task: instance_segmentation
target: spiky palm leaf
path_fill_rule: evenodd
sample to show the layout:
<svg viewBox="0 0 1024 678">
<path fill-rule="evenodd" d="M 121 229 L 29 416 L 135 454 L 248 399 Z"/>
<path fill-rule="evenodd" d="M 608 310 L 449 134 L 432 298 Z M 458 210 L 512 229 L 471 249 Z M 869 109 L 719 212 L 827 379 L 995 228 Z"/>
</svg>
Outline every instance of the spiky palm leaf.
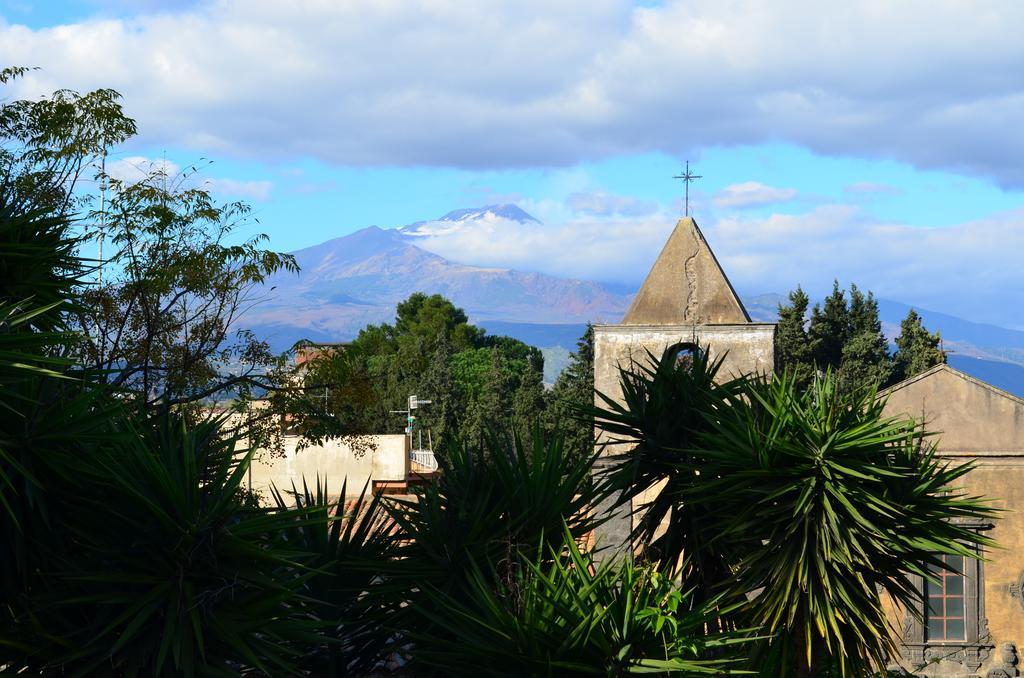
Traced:
<svg viewBox="0 0 1024 678">
<path fill-rule="evenodd" d="M 325 640 L 312 645 L 305 650 L 302 662 L 303 668 L 321 676 L 364 675 L 383 660 L 391 645 L 391 633 L 386 629 L 394 626 L 404 600 L 380 578 L 382 566 L 395 558 L 397 542 L 393 527 L 382 507 L 380 495 L 368 496 L 366 485 L 354 501 L 346 501 L 347 482 L 343 483 L 339 499 L 331 500 L 327 493 L 327 483 L 318 477 L 312 489 L 304 481 L 301 492 L 293 486 L 290 492 L 291 500 L 275 487 L 271 490 L 276 506 L 283 511 L 293 506 L 299 509 L 292 524 L 275 538 L 310 554 L 305 563 L 313 573 L 304 583 L 305 609 L 312 616 L 325 622 Z"/>
<path fill-rule="evenodd" d="M 620 676 L 635 673 L 687 676 L 724 675 L 737 663 L 727 658 L 705 659 L 709 650 L 736 650 L 736 645 L 745 641 L 736 634 L 707 634 L 706 629 L 717 611 L 688 605 L 689 593 L 679 590 L 668 577 L 649 567 L 640 567 L 627 560 L 607 560 L 597 565 L 590 555 L 580 550 L 570 532 L 564 531 L 564 546 L 525 560 L 515 576 L 495 586 L 496 573 L 486 571 L 487 565 L 472 564 L 464 596 L 457 601 L 430 585 L 424 591 L 432 603 L 428 613 L 434 624 L 411 631 L 418 661 L 445 675 L 536 676 L 586 675 Z"/>
<path fill-rule="evenodd" d="M 312 574 L 305 563 L 308 554 L 300 546 L 290 547 L 276 538 L 307 509 L 241 509 L 236 493 L 245 476 L 249 457 L 237 458 L 234 440 L 222 436 L 215 421 L 188 428 L 174 419 L 150 424 L 129 440 L 83 457 L 63 459 L 57 472 L 63 476 L 63 490 L 72 494 L 63 501 L 62 535 L 73 545 L 65 560 L 51 564 L 50 576 L 61 584 L 39 603 L 50 619 L 63 619 L 60 637 L 44 651 L 45 664 L 88 674 L 106 668 L 122 675 L 230 675 L 245 665 L 271 674 L 295 671 L 295 660 L 303 646 L 319 641 L 323 623 L 302 613 L 303 586 Z"/>
<path fill-rule="evenodd" d="M 398 632 L 431 624 L 429 610 L 438 601 L 424 597 L 427 586 L 457 601 L 465 594 L 474 563 L 488 563 L 500 581 L 514 576 L 521 565 L 518 553 L 525 552 L 530 558 L 546 553 L 551 544 L 559 544 L 564 523 L 574 538 L 583 538 L 597 523 L 590 510 L 595 499 L 590 479 L 592 459 L 566 448 L 561 437 L 548 435 L 536 426 L 529 441 L 490 432 L 481 446 L 451 444 L 440 457 L 442 468 L 437 482 L 416 489 L 414 499 L 391 499 L 386 506 L 403 540 L 397 559 L 386 569 L 389 585 L 405 592 L 409 619 L 402 619 Z"/>
<path fill-rule="evenodd" d="M 633 546 L 644 559 L 672 572 L 685 562 L 687 585 L 696 587 L 694 601 L 702 601 L 715 597 L 717 584 L 733 575 L 725 552 L 708 548 L 710 538 L 708 507 L 684 503 L 681 497 L 708 478 L 698 474 L 704 460 L 696 444 L 699 435 L 711 429 L 718 412 L 732 405 L 743 383 L 743 378 L 719 379 L 725 355 L 712 359 L 705 351 L 688 343 L 668 346 L 659 357 L 648 352 L 646 363 L 635 363 L 620 368 L 621 398 L 598 392 L 602 405 L 591 410 L 608 451 L 610 464 L 603 478 L 602 491 L 618 498 L 619 505 L 632 505 L 637 518 L 631 536 Z M 650 500 L 643 503 L 634 500 L 646 494 Z"/>
<path fill-rule="evenodd" d="M 798 389 L 790 375 L 746 383 L 744 397 L 720 413 L 698 440 L 703 460 L 700 471 L 710 479 L 690 491 L 683 500 L 713 509 L 715 545 L 728 545 L 730 552 L 742 554 L 732 590 L 742 595 L 760 591 L 750 601 L 746 612 L 775 637 L 763 666 L 764 675 L 811 675 L 832 663 L 839 676 L 872 675 L 896 650 L 896 632 L 882 605 L 881 591 L 909 610 L 921 599 L 908 575 L 928 576 L 928 569 L 944 567 L 937 554 L 955 554 L 970 558 L 992 541 L 963 525 L 962 519 L 990 521 L 995 512 L 983 501 L 956 488 L 972 465 L 952 465 L 936 455 L 918 421 L 887 417 L 875 391 L 869 388 L 843 393 L 832 374 L 818 378 L 806 392 Z"/>
</svg>

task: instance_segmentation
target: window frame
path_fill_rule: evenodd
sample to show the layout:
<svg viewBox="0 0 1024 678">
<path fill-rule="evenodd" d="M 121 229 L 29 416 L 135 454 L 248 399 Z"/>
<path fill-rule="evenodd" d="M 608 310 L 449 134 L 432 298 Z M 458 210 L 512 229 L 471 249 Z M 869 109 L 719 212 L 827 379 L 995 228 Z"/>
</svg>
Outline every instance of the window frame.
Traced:
<svg viewBox="0 0 1024 678">
<path fill-rule="evenodd" d="M 985 611 L 984 562 L 977 558 L 965 558 L 963 570 L 964 582 L 964 613 L 965 627 L 963 640 L 936 640 L 928 638 L 926 626 L 927 591 L 924 577 L 914 574 L 909 575 L 910 580 L 923 597 L 914 603 L 916 614 L 908 610 L 904 620 L 904 657 L 917 667 L 933 662 L 958 663 L 969 673 L 976 673 L 994 649 L 990 636 Z M 992 522 L 957 520 L 962 526 L 979 532 L 993 528 Z"/>
<path fill-rule="evenodd" d="M 929 643 L 947 643 L 966 642 L 968 633 L 967 625 L 968 593 L 965 557 L 945 554 L 939 557 L 948 565 L 951 558 L 959 559 L 961 571 L 942 569 L 936 574 L 941 583 L 938 587 L 930 581 L 923 580 L 923 589 L 926 599 L 924 625 L 924 640 Z M 942 619 L 942 638 L 932 637 L 931 621 Z M 951 621 L 961 621 L 960 637 L 951 637 L 949 631 L 949 622 Z M 951 616 L 948 608 L 951 600 L 960 600 L 960 614 Z M 949 593 L 949 584 L 950 580 L 960 580 L 960 593 Z M 932 615 L 933 600 L 940 600 L 942 605 L 942 615 Z"/>
</svg>

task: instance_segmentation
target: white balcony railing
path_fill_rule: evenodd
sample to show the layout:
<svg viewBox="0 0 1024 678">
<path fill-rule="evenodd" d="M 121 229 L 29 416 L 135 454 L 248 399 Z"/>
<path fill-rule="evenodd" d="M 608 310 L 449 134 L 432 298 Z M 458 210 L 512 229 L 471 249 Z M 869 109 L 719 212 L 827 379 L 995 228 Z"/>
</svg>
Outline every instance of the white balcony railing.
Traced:
<svg viewBox="0 0 1024 678">
<path fill-rule="evenodd" d="M 414 449 L 410 451 L 410 457 L 412 462 L 420 467 L 429 471 L 436 471 L 438 468 L 438 462 L 432 450 L 428 449 Z"/>
</svg>

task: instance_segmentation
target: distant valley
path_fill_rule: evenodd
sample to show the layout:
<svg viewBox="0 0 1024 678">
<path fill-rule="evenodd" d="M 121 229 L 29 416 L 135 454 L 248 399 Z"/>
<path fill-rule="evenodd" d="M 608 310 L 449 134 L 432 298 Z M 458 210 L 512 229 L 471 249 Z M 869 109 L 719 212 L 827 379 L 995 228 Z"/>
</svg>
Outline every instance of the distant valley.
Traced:
<svg viewBox="0 0 1024 678">
<path fill-rule="evenodd" d="M 494 334 L 506 334 L 544 349 L 546 360 L 544 380 L 551 383 L 566 363 L 587 322 L 619 322 L 634 293 L 617 285 L 451 261 L 417 246 L 417 240 L 451 227 L 471 226 L 477 220 L 498 217 L 524 222 L 538 220 L 512 204 L 455 210 L 434 221 L 421 221 L 396 229 L 383 229 L 373 226 L 293 253 L 302 269 L 300 276 L 278 274 L 269 281 L 265 299 L 248 312 L 242 324 L 268 339 L 275 350 L 285 350 L 301 338 L 316 341 L 344 341 L 352 339 L 365 324 L 392 321 L 396 304 L 416 291 L 442 294 L 467 311 L 472 321 Z M 1024 332 L 969 321 L 938 312 L 917 308 L 928 328 L 942 334 L 951 365 L 1013 393 L 1024 397 Z M 773 293 L 742 298 L 754 320 L 772 322 L 784 295 Z M 911 307 L 898 301 L 878 300 L 883 328 L 890 340 L 898 334 L 899 324 Z"/>
</svg>

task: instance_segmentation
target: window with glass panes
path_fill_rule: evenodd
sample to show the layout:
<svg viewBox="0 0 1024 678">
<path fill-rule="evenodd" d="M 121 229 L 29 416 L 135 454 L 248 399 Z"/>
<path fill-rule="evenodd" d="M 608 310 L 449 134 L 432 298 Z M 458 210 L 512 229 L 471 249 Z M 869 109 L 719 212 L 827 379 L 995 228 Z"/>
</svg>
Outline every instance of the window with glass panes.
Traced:
<svg viewBox="0 0 1024 678">
<path fill-rule="evenodd" d="M 950 569 L 932 568 L 932 574 L 937 581 L 925 581 L 925 588 L 927 596 L 926 620 L 927 640 L 932 641 L 955 640 L 965 640 L 965 588 L 964 565 L 962 556 L 945 555 L 940 557 Z"/>
</svg>

